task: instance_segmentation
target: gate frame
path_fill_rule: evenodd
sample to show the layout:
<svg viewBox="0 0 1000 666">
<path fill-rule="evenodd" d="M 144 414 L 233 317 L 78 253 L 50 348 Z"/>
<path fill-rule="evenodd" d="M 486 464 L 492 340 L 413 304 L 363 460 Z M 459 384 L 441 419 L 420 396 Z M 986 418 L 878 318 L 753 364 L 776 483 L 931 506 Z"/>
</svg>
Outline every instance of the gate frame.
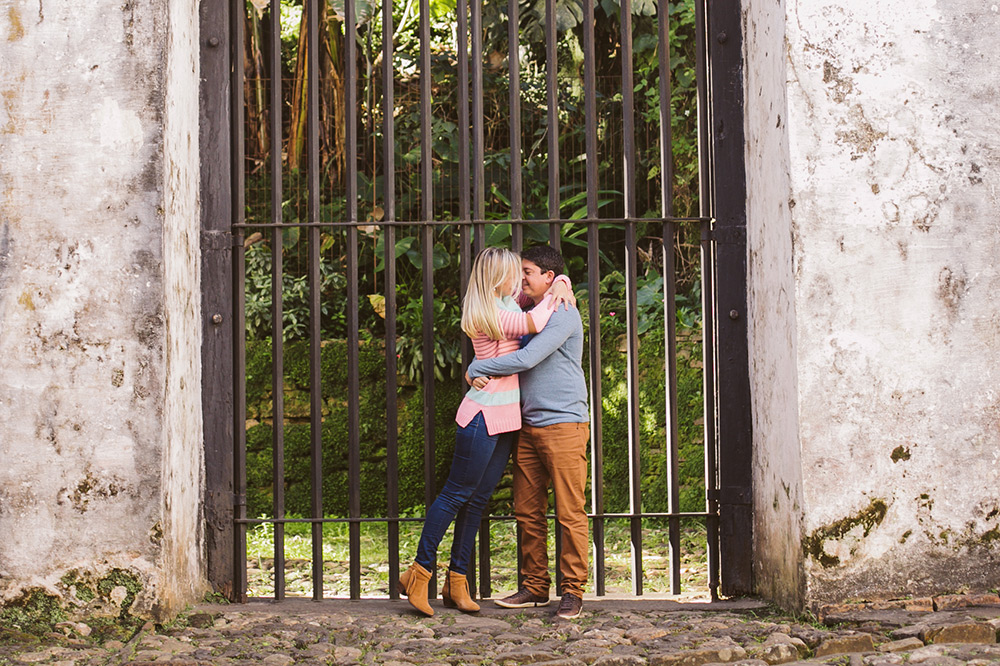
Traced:
<svg viewBox="0 0 1000 666">
<path fill-rule="evenodd" d="M 723 315 L 714 317 L 714 395 L 707 397 L 714 415 L 715 437 L 707 444 L 716 448 L 718 477 L 708 492 L 710 510 L 718 513 L 721 593 L 729 597 L 754 593 L 752 557 L 753 547 L 752 439 L 747 312 L 746 186 L 743 115 L 744 105 L 741 0 L 706 0 L 697 4 L 704 17 L 699 50 L 705 60 L 705 80 L 707 91 L 702 131 L 702 162 L 707 168 L 701 200 L 703 214 L 715 218 L 710 240 L 714 251 L 713 299 L 705 304 Z M 243 205 L 242 164 L 232 164 L 232 126 L 242 126 L 242 105 L 235 102 L 238 92 L 233 85 L 234 67 L 242 67 L 242 58 L 233 57 L 239 47 L 230 36 L 243 32 L 233 9 L 242 7 L 242 0 L 201 0 L 199 5 L 201 86 L 200 95 L 202 298 L 203 307 L 202 382 L 205 460 L 205 530 L 207 578 L 215 591 L 234 601 L 234 589 L 245 590 L 245 584 L 234 586 L 234 560 L 243 540 L 235 540 L 234 520 L 245 517 L 245 497 L 235 496 L 233 442 L 242 427 L 236 416 L 244 411 L 234 404 L 233 378 L 240 346 L 233 344 L 241 316 L 227 322 L 239 300 L 234 295 L 233 247 L 243 239 L 232 233 L 231 220 Z"/>
<path fill-rule="evenodd" d="M 207 578 L 214 591 L 233 601 L 243 601 L 234 598 L 234 507 L 238 504 L 234 494 L 233 436 L 236 431 L 233 384 L 234 327 L 225 319 L 233 312 L 232 235 L 231 225 L 233 206 L 233 166 L 231 162 L 231 80 L 232 46 L 230 36 L 230 2 L 203 0 L 199 4 L 200 88 L 199 136 L 201 160 L 200 179 L 202 268 L 201 277 L 202 309 L 202 393 L 205 463 L 204 510 Z"/>
<path fill-rule="evenodd" d="M 701 198 L 703 208 L 707 203 L 714 222 L 712 234 L 715 248 L 715 306 L 714 328 L 716 375 L 715 407 L 718 477 L 716 497 L 708 500 L 717 502 L 719 519 L 721 594 L 728 596 L 742 596 L 754 593 L 753 558 L 752 422 L 748 340 L 746 203 L 747 197 L 745 158 L 742 0 L 706 0 L 704 30 L 708 93 L 707 117 L 708 148 L 711 152 L 710 167 L 702 182 L 708 186 L 710 196 Z"/>
</svg>

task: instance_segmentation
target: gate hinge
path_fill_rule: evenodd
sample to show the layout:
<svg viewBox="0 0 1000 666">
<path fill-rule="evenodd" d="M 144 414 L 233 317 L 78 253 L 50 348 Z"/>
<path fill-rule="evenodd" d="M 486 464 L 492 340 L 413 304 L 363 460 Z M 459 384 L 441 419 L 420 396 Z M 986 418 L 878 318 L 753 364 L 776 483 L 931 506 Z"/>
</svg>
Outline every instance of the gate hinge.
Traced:
<svg viewBox="0 0 1000 666">
<path fill-rule="evenodd" d="M 234 506 L 239 507 L 246 506 L 246 494 L 233 493 L 233 498 Z"/>
</svg>

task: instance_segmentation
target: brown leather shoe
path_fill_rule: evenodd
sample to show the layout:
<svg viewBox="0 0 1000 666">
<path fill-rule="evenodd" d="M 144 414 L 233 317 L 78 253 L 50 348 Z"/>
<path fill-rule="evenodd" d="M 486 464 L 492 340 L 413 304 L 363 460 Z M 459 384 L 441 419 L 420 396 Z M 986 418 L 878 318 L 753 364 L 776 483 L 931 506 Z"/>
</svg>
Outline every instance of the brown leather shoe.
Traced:
<svg viewBox="0 0 1000 666">
<path fill-rule="evenodd" d="M 509 596 L 494 602 L 497 606 L 508 608 L 520 608 L 546 606 L 550 603 L 549 597 L 536 595 L 525 588 L 521 588 L 519 591 Z"/>
<path fill-rule="evenodd" d="M 480 606 L 473 601 L 470 593 L 467 575 L 449 570 L 441 592 L 443 604 L 447 607 L 455 607 L 464 612 L 479 612 Z"/>
<path fill-rule="evenodd" d="M 434 612 L 428 602 L 428 585 L 432 574 L 415 561 L 400 577 L 398 584 L 398 590 L 400 594 L 406 596 L 411 606 L 427 616 L 433 616 Z"/>
<path fill-rule="evenodd" d="M 573 619 L 579 617 L 582 611 L 582 598 L 570 593 L 565 593 L 562 597 L 555 616 L 565 619 Z"/>
</svg>

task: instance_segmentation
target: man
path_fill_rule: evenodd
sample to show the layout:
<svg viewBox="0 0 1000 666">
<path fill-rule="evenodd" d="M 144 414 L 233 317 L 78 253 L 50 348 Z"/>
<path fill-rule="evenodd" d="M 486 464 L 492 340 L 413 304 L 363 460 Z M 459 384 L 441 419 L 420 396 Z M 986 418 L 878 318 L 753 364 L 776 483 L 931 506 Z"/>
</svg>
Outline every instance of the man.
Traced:
<svg viewBox="0 0 1000 666">
<path fill-rule="evenodd" d="M 559 308 L 551 316 L 543 330 L 534 336 L 519 351 L 492 359 L 476 360 L 469 366 L 468 377 L 519 375 L 522 409 L 522 426 L 514 456 L 513 489 L 515 516 L 522 533 L 522 566 L 523 586 L 517 593 L 496 602 L 500 607 L 515 608 L 549 605 L 550 583 L 547 553 L 547 526 L 548 486 L 551 481 L 555 498 L 557 519 L 562 531 L 562 550 L 558 565 L 562 576 L 561 602 L 556 614 L 564 618 L 577 618 L 582 608 L 583 589 L 588 576 L 589 524 L 585 506 L 585 488 L 587 476 L 587 445 L 590 437 L 587 389 L 581 365 L 583 346 L 583 329 L 579 311 L 574 308 Z M 534 246 L 522 252 L 522 291 L 536 303 L 540 302 L 564 266 L 559 252 L 548 246 Z"/>
</svg>

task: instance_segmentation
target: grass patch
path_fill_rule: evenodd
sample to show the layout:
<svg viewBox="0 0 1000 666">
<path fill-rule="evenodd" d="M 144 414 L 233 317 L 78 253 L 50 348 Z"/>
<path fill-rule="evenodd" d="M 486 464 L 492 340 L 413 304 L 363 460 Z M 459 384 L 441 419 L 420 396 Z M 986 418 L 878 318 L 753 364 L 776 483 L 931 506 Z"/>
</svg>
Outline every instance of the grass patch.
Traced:
<svg viewBox="0 0 1000 666">
<path fill-rule="evenodd" d="M 371 522 L 358 525 L 361 597 L 389 597 L 389 531 L 386 523 Z M 350 595 L 350 549 L 349 526 L 344 522 L 323 525 L 322 557 L 323 597 L 346 597 Z M 644 519 L 642 534 L 643 591 L 651 593 L 671 593 L 669 533 L 666 519 Z M 311 526 L 305 523 L 288 523 L 285 528 L 285 587 L 287 596 L 312 596 L 313 587 Z M 686 594 L 708 594 L 706 530 L 702 520 L 689 519 L 681 521 L 680 542 L 681 590 Z M 631 539 L 628 520 L 609 520 L 605 524 L 605 587 L 609 594 L 630 593 L 632 589 Z M 274 525 L 265 523 L 248 530 L 247 541 L 248 593 L 250 597 L 274 597 Z M 490 524 L 490 582 L 493 593 L 515 590 L 517 585 L 516 530 L 513 520 L 495 520 Z M 416 551 L 422 525 L 421 521 L 400 521 L 399 526 L 400 569 L 407 567 Z M 437 566 L 442 576 L 447 567 L 452 534 L 450 529 L 442 541 Z M 554 531 L 550 522 L 549 556 L 551 569 L 554 574 Z M 587 590 L 594 590 L 593 561 Z"/>
</svg>

